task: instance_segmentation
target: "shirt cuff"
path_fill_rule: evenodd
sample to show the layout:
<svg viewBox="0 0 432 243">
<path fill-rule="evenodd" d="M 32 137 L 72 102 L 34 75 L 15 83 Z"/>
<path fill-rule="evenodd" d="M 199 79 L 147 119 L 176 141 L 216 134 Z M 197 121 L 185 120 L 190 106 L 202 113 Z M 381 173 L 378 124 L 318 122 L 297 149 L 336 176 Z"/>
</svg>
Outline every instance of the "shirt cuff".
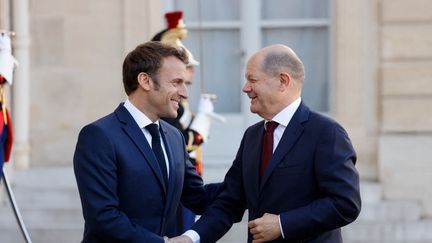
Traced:
<svg viewBox="0 0 432 243">
<path fill-rule="evenodd" d="M 282 226 L 281 222 L 280 215 L 278 215 L 279 224 L 281 233 L 283 239 L 285 239 L 285 238 Z"/>
<path fill-rule="evenodd" d="M 192 240 L 193 243 L 200 243 L 200 237 L 198 233 L 196 231 L 192 230 L 189 230 L 182 234 L 188 237 Z"/>
</svg>

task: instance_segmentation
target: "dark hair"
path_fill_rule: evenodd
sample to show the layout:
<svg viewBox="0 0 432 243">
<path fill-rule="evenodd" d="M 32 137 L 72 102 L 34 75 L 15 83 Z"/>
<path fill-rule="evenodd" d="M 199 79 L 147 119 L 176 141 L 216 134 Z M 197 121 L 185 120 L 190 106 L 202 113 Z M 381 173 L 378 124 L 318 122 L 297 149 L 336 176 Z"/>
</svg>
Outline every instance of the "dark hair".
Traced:
<svg viewBox="0 0 432 243">
<path fill-rule="evenodd" d="M 150 41 L 139 45 L 132 51 L 127 55 L 123 63 L 123 83 L 126 94 L 128 95 L 137 89 L 138 85 L 138 79 L 137 81 L 138 74 L 142 72 L 146 73 L 158 84 L 157 76 L 162 65 L 162 59 L 168 57 L 173 56 L 177 58 L 181 61 L 186 64 L 188 63 L 188 58 L 186 53 L 183 48 L 176 48 L 166 44 L 156 41 Z"/>
<path fill-rule="evenodd" d="M 303 82 L 305 75 L 304 70 L 304 66 L 300 59 L 294 54 L 287 52 L 269 52 L 265 57 L 262 65 L 263 69 L 267 74 L 272 75 L 277 75 L 281 72 L 285 71 L 289 73 L 292 77 L 300 82 Z"/>
</svg>

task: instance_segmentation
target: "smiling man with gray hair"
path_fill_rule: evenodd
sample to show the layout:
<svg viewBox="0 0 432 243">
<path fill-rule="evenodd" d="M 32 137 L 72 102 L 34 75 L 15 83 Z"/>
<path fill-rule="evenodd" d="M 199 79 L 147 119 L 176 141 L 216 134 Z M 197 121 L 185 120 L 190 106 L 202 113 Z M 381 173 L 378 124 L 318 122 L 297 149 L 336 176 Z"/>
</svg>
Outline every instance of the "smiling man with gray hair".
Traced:
<svg viewBox="0 0 432 243">
<path fill-rule="evenodd" d="M 310 110 L 301 99 L 301 93 L 305 76 L 304 65 L 291 48 L 283 45 L 272 45 L 262 49 L 253 55 L 247 63 L 246 74 L 246 82 L 242 90 L 250 99 L 250 110 L 264 119 L 249 127 L 245 132 L 233 164 L 225 176 L 224 189 L 214 203 L 189 231 L 183 235 L 173 239 L 172 242 L 191 242 L 212 243 L 221 238 L 247 209 L 249 214 L 248 231 L 248 242 L 291 242 L 342 243 L 341 227 L 353 222 L 359 216 L 361 205 L 359 186 L 359 175 L 355 167 L 356 155 L 346 131 L 334 120 Z"/>
</svg>

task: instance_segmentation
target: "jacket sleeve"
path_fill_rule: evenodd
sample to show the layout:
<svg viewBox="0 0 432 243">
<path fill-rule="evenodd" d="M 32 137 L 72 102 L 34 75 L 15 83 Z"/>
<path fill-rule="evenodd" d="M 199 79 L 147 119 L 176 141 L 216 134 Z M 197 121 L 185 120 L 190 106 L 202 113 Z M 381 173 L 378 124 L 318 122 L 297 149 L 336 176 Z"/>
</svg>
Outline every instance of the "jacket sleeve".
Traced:
<svg viewBox="0 0 432 243">
<path fill-rule="evenodd" d="M 83 214 L 86 224 L 99 238 L 107 242 L 164 242 L 163 238 L 153 233 L 142 227 L 131 222 L 124 212 L 119 209 L 119 200 L 117 194 L 117 168 L 116 163 L 115 148 L 112 142 L 102 129 L 95 125 L 88 125 L 81 130 L 76 147 L 73 162 L 75 175 L 81 200 L 83 210 Z"/>
<path fill-rule="evenodd" d="M 238 151 L 235 159 L 232 165 L 226 174 L 220 194 L 213 203 L 201 217 L 192 228 L 194 230 L 199 234 L 202 242 L 210 243 L 219 240 L 232 227 L 233 223 L 241 221 L 241 220 L 246 209 L 246 204 L 245 195 L 243 189 L 242 157 L 243 149 L 243 139 L 241 145 Z"/>
<path fill-rule="evenodd" d="M 343 128 L 335 123 L 332 127 L 323 131 L 320 135 L 319 141 L 317 145 L 314 164 L 316 180 L 318 184 L 320 195 L 318 199 L 305 206 L 279 214 L 284 234 L 286 240 L 295 239 L 301 239 L 313 235 L 317 235 L 326 231 L 342 227 L 355 220 L 360 213 L 361 203 L 359 188 L 359 175 L 355 168 L 356 156 L 348 136 Z"/>
</svg>

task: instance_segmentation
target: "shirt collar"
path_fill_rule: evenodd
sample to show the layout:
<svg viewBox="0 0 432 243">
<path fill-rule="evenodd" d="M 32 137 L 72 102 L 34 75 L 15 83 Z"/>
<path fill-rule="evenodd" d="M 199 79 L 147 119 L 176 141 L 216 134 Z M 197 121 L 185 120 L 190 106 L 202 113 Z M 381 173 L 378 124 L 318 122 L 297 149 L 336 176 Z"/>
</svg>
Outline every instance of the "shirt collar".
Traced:
<svg viewBox="0 0 432 243">
<path fill-rule="evenodd" d="M 153 123 L 148 117 L 135 106 L 128 100 L 130 99 L 126 99 L 125 103 L 124 101 L 124 106 L 132 116 L 133 118 L 140 128 L 144 128 L 148 125 L 152 123 Z M 158 119 L 155 123 L 155 124 L 159 125 L 159 121 Z"/>
<path fill-rule="evenodd" d="M 274 121 L 286 127 L 292 118 L 294 114 L 300 105 L 301 101 L 301 97 L 299 97 L 293 102 L 273 117 L 272 121 Z"/>
</svg>

